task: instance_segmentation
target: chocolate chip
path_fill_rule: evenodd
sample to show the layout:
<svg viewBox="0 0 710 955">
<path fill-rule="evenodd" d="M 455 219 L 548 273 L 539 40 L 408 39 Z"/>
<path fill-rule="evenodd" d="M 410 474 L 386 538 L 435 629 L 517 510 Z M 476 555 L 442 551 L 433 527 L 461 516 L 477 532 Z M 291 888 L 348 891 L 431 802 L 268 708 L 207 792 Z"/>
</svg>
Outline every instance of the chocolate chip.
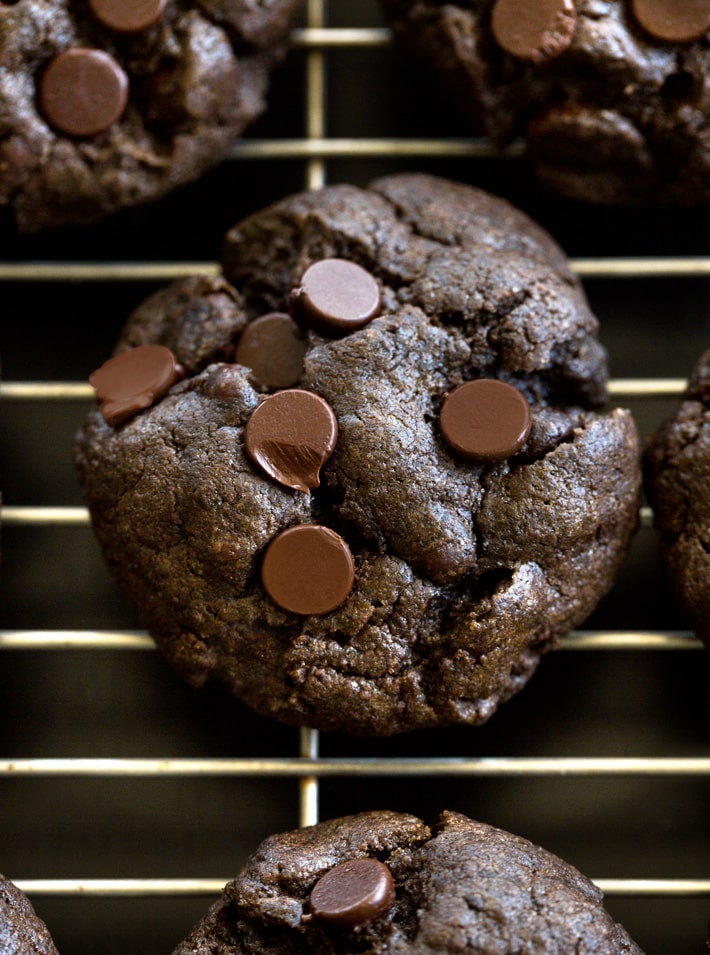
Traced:
<svg viewBox="0 0 710 955">
<path fill-rule="evenodd" d="M 573 0 L 496 0 L 492 14 L 491 28 L 497 43 L 507 52 L 519 59 L 539 63 L 556 57 L 566 50 L 571 43 L 576 23 L 576 12 Z"/>
<path fill-rule="evenodd" d="M 306 492 L 320 485 L 319 470 L 332 454 L 336 444 L 338 432 L 337 419 L 327 402 L 311 392 L 297 389 L 291 389 L 278 392 L 265 399 L 252 414 L 245 427 L 245 447 L 251 459 L 276 481 L 290 488 Z"/>
<path fill-rule="evenodd" d="M 710 3 L 706 0 L 632 0 L 632 7 L 635 17 L 644 30 L 656 39 L 665 42 L 683 43 L 699 39 L 705 35 L 710 28 Z"/>
<path fill-rule="evenodd" d="M 116 426 L 131 418 L 139 411 L 149 407 L 162 397 L 183 375 L 182 369 L 169 349 L 161 345 L 144 345 L 119 354 L 106 362 L 89 376 L 89 381 L 95 390 L 101 413 L 109 425 Z"/>
<path fill-rule="evenodd" d="M 295 318 L 324 334 L 333 336 L 340 335 L 362 328 L 381 312 L 380 288 L 375 278 L 361 266 L 347 260 L 332 258 L 319 261 L 310 266 L 303 275 L 300 286 L 291 293 L 291 308 Z"/>
<path fill-rule="evenodd" d="M 394 880 L 388 867 L 377 859 L 365 858 L 346 861 L 334 867 L 324 874 L 314 887 L 310 895 L 310 909 L 316 918 L 326 923 L 341 927 L 350 928 L 383 915 L 390 909 L 394 900 Z"/>
<path fill-rule="evenodd" d="M 95 49 L 77 47 L 66 50 L 51 61 L 42 76 L 39 91 L 40 106 L 48 122 L 62 132 L 72 136 L 89 137 L 102 133 L 121 117 L 127 104 L 128 92 L 128 78 L 118 63 L 106 52 Z"/>
<path fill-rule="evenodd" d="M 297 525 L 286 530 L 273 539 L 267 547 L 262 564 L 262 583 L 270 598 L 281 608 L 300 615 L 320 615 L 328 613 L 341 605 L 352 589 L 354 578 L 354 562 L 347 543 L 334 531 L 319 525 Z"/>
<path fill-rule="evenodd" d="M 462 384 L 445 397 L 441 410 L 439 421 L 442 437 L 456 455 L 467 461 L 483 463 L 494 463 L 506 459 L 521 448 L 529 433 L 532 419 L 528 402 L 522 393 L 514 387 L 496 379 L 479 379 Z"/>
<path fill-rule="evenodd" d="M 89 0 L 91 9 L 96 18 L 105 26 L 118 32 L 133 33 L 145 31 L 152 27 L 161 19 L 167 6 L 168 0 Z"/>
<path fill-rule="evenodd" d="M 262 316 L 249 324 L 241 335 L 236 351 L 235 361 L 249 368 L 255 381 L 264 387 L 274 389 L 291 387 L 300 381 L 303 371 L 303 361 L 307 346 L 304 336 L 292 318 L 284 313 L 274 312 Z"/>
</svg>

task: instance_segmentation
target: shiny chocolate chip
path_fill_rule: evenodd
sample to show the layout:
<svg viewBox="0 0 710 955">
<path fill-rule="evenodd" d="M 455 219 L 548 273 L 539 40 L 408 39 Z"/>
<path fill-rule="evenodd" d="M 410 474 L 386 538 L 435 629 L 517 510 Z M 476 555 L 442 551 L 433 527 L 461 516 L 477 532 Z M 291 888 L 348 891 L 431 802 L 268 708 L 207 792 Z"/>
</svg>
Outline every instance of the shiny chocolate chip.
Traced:
<svg viewBox="0 0 710 955">
<path fill-rule="evenodd" d="M 257 318 L 246 327 L 239 340 L 235 355 L 235 361 L 249 368 L 256 383 L 268 389 L 290 388 L 299 383 L 303 372 L 303 362 L 307 346 L 304 336 L 298 326 L 288 314 L 277 312 L 272 312 Z"/>
<path fill-rule="evenodd" d="M 532 421 L 529 405 L 524 395 L 513 386 L 496 379 L 477 379 L 458 386 L 445 398 L 440 412 L 439 423 L 443 439 L 456 455 L 466 461 L 482 463 L 493 463 L 505 460 L 520 449 L 528 436 Z"/>
<path fill-rule="evenodd" d="M 710 29 L 710 3 L 706 0 L 632 0 L 632 10 L 639 24 L 652 37 L 663 42 L 681 43 L 690 42 L 704 36 Z"/>
<path fill-rule="evenodd" d="M 392 906 L 395 894 L 393 877 L 388 867 L 377 859 L 363 858 L 343 862 L 326 872 L 316 884 L 310 895 L 310 908 L 313 916 L 324 923 L 345 928 L 351 928 L 386 914 Z"/>
<path fill-rule="evenodd" d="M 339 336 L 362 328 L 380 313 L 382 307 L 380 289 L 376 279 L 366 270 L 357 264 L 344 259 L 331 258 L 318 261 L 309 267 L 304 274 L 299 287 L 293 290 L 291 296 L 291 310 L 297 320 L 326 335 Z"/>
<path fill-rule="evenodd" d="M 39 90 L 39 100 L 42 111 L 48 122 L 58 130 L 68 135 L 80 137 L 91 137 L 103 132 L 120 119 L 126 107 L 128 96 L 128 77 L 119 64 L 106 52 L 96 49 L 75 47 L 67 49 L 50 61 L 41 78 Z"/>
<path fill-rule="evenodd" d="M 325 400 L 311 392 L 298 389 L 291 389 L 278 392 L 264 399 L 249 418 L 245 428 L 245 447 L 249 456 L 269 477 L 292 489 L 306 492 L 320 485 L 320 468 L 329 459 L 337 443 L 338 427 L 335 414 Z"/>
<path fill-rule="evenodd" d="M 267 547 L 262 564 L 262 583 L 271 600 L 281 608 L 300 615 L 322 615 L 330 612 L 342 604 L 352 589 L 354 578 L 354 562 L 348 545 L 337 533 L 321 525 L 297 525 L 286 530 L 274 538 Z"/>
<path fill-rule="evenodd" d="M 570 46 L 575 29 L 577 16 L 573 0 L 496 0 L 492 13 L 491 28 L 498 45 L 517 59 L 538 63 L 557 57 Z"/>
<path fill-rule="evenodd" d="M 95 390 L 102 416 L 109 425 L 117 426 L 155 403 L 178 381 L 183 377 L 183 371 L 170 350 L 162 345 L 144 345 L 121 353 L 107 361 L 89 377 L 89 382 Z"/>
<path fill-rule="evenodd" d="M 89 0 L 90 7 L 95 17 L 105 26 L 118 32 L 131 33 L 138 33 L 149 29 L 161 20 L 167 5 L 168 0 Z"/>
</svg>

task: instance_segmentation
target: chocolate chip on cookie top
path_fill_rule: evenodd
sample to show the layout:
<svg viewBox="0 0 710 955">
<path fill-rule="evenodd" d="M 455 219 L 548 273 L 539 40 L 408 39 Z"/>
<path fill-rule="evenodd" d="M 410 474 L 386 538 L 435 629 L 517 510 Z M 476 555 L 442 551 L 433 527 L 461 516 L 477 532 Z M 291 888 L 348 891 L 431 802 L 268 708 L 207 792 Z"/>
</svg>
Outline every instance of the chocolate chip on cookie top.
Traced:
<svg viewBox="0 0 710 955">
<path fill-rule="evenodd" d="M 304 524 L 294 526 L 276 536 L 267 547 L 262 564 L 262 583 L 271 600 L 283 609 L 302 615 L 323 615 L 335 609 L 343 603 L 352 589 L 355 575 L 353 558 L 347 543 L 337 533 L 321 525 Z"/>
<path fill-rule="evenodd" d="M 653 0 L 630 0 L 634 15 L 643 29 L 660 42 L 683 43 L 699 39 L 710 29 L 710 3 L 706 0 Z"/>
<path fill-rule="evenodd" d="M 491 25 L 494 36 L 500 47 L 518 59 L 539 63 L 556 57 L 566 50 L 571 43 L 575 28 L 577 16 L 573 0 L 496 0 L 493 10 Z"/>
<path fill-rule="evenodd" d="M 314 263 L 304 273 L 299 287 L 291 292 L 291 308 L 297 320 L 326 335 L 337 336 L 360 329 L 380 314 L 382 304 L 379 284 L 369 272 L 354 262 L 337 258 L 329 258 Z"/>
<path fill-rule="evenodd" d="M 252 460 L 270 477 L 289 488 L 306 492 L 320 485 L 319 469 L 329 459 L 336 445 L 338 433 L 337 418 L 327 402 L 314 393 L 298 389 L 288 389 L 269 396 L 258 406 L 247 422 L 244 435 L 246 451 Z"/>
<path fill-rule="evenodd" d="M 121 353 L 107 361 L 89 377 L 89 382 L 95 390 L 102 416 L 109 425 L 116 426 L 131 418 L 139 411 L 150 407 L 166 393 L 170 387 L 183 377 L 183 371 L 170 350 L 162 345 L 144 345 Z"/>
<path fill-rule="evenodd" d="M 312 914 L 320 921 L 339 927 L 350 928 L 386 914 L 392 906 L 395 892 L 393 876 L 385 864 L 374 858 L 360 858 L 346 861 L 337 865 L 322 876 L 311 891 L 309 902 Z"/>
<path fill-rule="evenodd" d="M 128 79 L 126 73 L 111 55 L 99 49 L 75 47 L 66 50 L 51 60 L 41 78 L 39 89 L 39 101 L 44 116 L 52 126 L 66 134 L 81 137 L 91 137 L 105 131 L 122 116 L 128 101 Z"/>
<path fill-rule="evenodd" d="M 301 380 L 304 356 L 307 349 L 307 343 L 299 327 L 289 315 L 279 312 L 272 312 L 259 317 L 247 326 L 241 336 L 236 349 L 235 361 L 251 369 L 253 379 L 261 386 L 271 389 L 291 388 Z"/>
<path fill-rule="evenodd" d="M 145 31 L 155 25 L 162 17 L 166 9 L 168 0 L 89 0 L 89 4 L 94 15 L 103 25 L 118 32 L 133 33 Z"/>
<path fill-rule="evenodd" d="M 443 402 L 439 418 L 440 431 L 444 440 L 457 456 L 468 461 L 482 463 L 495 463 L 506 459 L 519 450 L 528 436 L 531 426 L 531 413 L 527 400 L 517 388 L 497 379 L 477 379 L 460 385 L 447 395 Z"/>
</svg>

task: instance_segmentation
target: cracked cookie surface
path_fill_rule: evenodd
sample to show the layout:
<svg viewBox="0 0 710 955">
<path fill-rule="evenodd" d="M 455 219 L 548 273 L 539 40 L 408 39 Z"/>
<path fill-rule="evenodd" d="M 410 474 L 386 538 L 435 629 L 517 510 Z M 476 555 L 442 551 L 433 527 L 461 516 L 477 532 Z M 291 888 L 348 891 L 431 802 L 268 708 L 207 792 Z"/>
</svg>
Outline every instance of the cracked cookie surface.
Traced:
<svg viewBox="0 0 710 955">
<path fill-rule="evenodd" d="M 11 882 L 0 875 L 0 951 L 5 955 L 57 955 L 57 951 L 44 922 L 36 914 L 28 898 Z"/>
<path fill-rule="evenodd" d="M 0 6 L 0 206 L 9 206 L 22 232 L 97 220 L 118 209 L 154 199 L 194 179 L 225 156 L 242 130 L 264 110 L 270 71 L 281 57 L 300 0 L 269 0 L 255 5 L 251 0 L 172 0 L 155 8 L 156 21 L 119 30 L 107 25 L 143 7 L 100 0 L 80 4 L 61 0 L 24 0 Z"/>
<path fill-rule="evenodd" d="M 640 477 L 636 429 L 628 411 L 594 412 L 605 399 L 606 357 L 596 338 L 597 324 L 559 249 L 545 233 L 506 203 L 473 189 L 424 175 L 402 175 L 379 180 L 365 190 L 343 185 L 290 197 L 238 224 L 228 235 L 224 258 L 225 279 L 194 278 L 177 283 L 147 300 L 128 321 L 116 351 L 157 343 L 172 349 L 186 376 L 158 402 L 119 427 L 108 426 L 98 410 L 91 412 L 76 438 L 76 460 L 99 542 L 115 575 L 168 660 L 194 685 L 221 680 L 248 706 L 287 723 L 381 735 L 434 726 L 482 723 L 529 679 L 543 653 L 586 617 L 609 587 L 636 525 Z M 244 449 L 244 430 L 255 409 L 268 400 L 247 369 L 232 360 L 245 326 L 267 311 L 282 310 L 310 264 L 333 256 L 367 268 L 382 287 L 382 313 L 363 328 L 335 339 L 308 329 L 300 388 L 323 398 L 337 417 L 338 443 L 321 470 L 320 486 L 304 493 L 281 485 L 258 468 Z M 287 611 L 269 599 L 260 577 L 264 551 L 276 536 L 297 524 L 323 525 L 347 543 L 355 564 L 355 582 L 345 601 L 330 613 L 306 616 Z M 488 377 L 514 385 L 530 404 L 532 424 L 524 445 L 506 460 L 482 465 L 459 460 L 442 439 L 437 421 L 444 396 L 463 381 Z"/>
<path fill-rule="evenodd" d="M 691 5 L 673 3 L 645 4 L 639 0 L 501 0 L 457 0 L 445 4 L 434 0 L 382 0 L 387 18 L 404 51 L 427 71 L 475 129 L 500 147 L 521 139 L 538 178 L 551 192 L 596 203 L 616 204 L 663 203 L 694 205 L 710 202 L 710 162 L 708 144 L 710 48 L 707 41 L 710 13 L 693 4 L 700 32 L 695 38 L 663 39 L 652 33 L 642 7 L 656 7 L 667 24 L 689 17 Z M 507 7 L 511 22 L 510 34 L 525 38 L 525 19 L 540 10 L 550 10 L 548 31 L 539 30 L 548 43 L 536 43 L 532 23 L 527 48 L 507 50 L 505 34 L 495 24 Z M 569 15 L 570 29 L 555 28 L 554 16 Z M 549 44 L 550 34 L 561 42 Z"/>
<path fill-rule="evenodd" d="M 644 452 L 645 487 L 654 513 L 655 525 L 660 534 L 661 549 L 677 601 L 690 624 L 710 650 L 710 349 L 700 357 L 691 374 L 687 389 L 675 413 L 648 440 Z"/>
<path fill-rule="evenodd" d="M 283 953 L 388 953 L 400 955 L 471 951 L 485 955 L 511 955 L 524 951 L 564 955 L 641 955 L 641 950 L 604 909 L 601 892 L 574 867 L 525 839 L 453 812 L 445 812 L 431 829 L 418 817 L 380 810 L 336 819 L 266 839 L 184 942 L 177 947 L 172 955 L 240 953 L 279 955 Z M 359 859 L 376 859 L 387 866 L 394 880 L 394 900 L 382 915 L 347 929 L 332 928 L 310 912 L 310 894 L 320 878 L 340 864 Z"/>
</svg>

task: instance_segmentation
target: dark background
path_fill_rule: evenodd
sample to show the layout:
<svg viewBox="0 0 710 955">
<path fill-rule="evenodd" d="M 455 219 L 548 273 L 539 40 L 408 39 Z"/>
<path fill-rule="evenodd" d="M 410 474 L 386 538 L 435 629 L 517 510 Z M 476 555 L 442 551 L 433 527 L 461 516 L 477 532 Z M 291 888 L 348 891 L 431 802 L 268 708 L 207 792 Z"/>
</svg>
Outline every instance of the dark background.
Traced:
<svg viewBox="0 0 710 955">
<path fill-rule="evenodd" d="M 298 825 L 298 780 L 268 778 L 31 778 L 0 773 L 0 871 L 17 881 L 43 879 L 231 877 L 264 835 Z M 320 782 L 321 818 L 372 808 L 402 809 L 433 819 L 441 809 L 454 809 L 533 839 L 598 879 L 710 879 L 710 778 L 606 775 L 498 779 L 437 775 L 422 778 L 357 776 Z M 0 654 L 0 759 L 55 757 L 293 757 L 299 753 L 299 733 L 257 717 L 219 693 L 201 694 L 184 687 L 151 651 L 6 651 Z M 326 756 L 649 756 L 709 756 L 708 657 L 703 651 L 600 651 L 558 652 L 545 660 L 529 686 L 483 727 L 367 741 L 323 733 L 320 752 Z M 225 230 L 241 217 L 307 184 L 305 160 L 234 158 L 165 201 L 113 217 L 96 228 L 20 238 L 6 219 L 0 222 L 0 259 L 6 263 L 60 261 L 216 261 Z M 659 211 L 596 209 L 550 198 L 535 185 L 523 158 L 393 158 L 328 160 L 326 179 L 363 185 L 375 175 L 407 169 L 425 170 L 480 185 L 512 200 L 546 226 L 572 257 L 708 255 L 707 210 Z M 82 381 L 106 358 L 127 312 L 158 285 L 150 282 L 32 281 L 2 281 L 0 343 L 3 381 Z M 137 623 L 107 574 L 88 527 L 8 524 L 3 527 L 0 627 L 5 630 L 131 630 Z M 710 278 L 587 279 L 585 286 L 609 352 L 612 378 L 684 378 L 709 340 Z M 389 47 L 327 51 L 328 137 L 466 137 L 469 132 L 427 84 L 424 76 Z M 205 897 L 86 898 L 37 894 L 33 899 L 63 955 L 167 955 L 212 901 Z M 72 437 L 87 408 L 86 401 L 6 401 L 0 409 L 0 485 L 6 505 L 82 505 L 71 456 Z M 616 585 L 586 625 L 589 629 L 676 631 L 686 628 L 670 599 L 652 528 L 641 529 Z M 606 903 L 649 955 L 701 955 L 710 909 L 708 897 L 625 899 L 611 894 Z M 249 131 L 248 139 L 299 139 L 305 134 L 305 50 L 295 48 L 273 80 L 270 112 Z M 383 26 L 375 0 L 332 0 L 328 26 Z M 673 398 L 636 398 L 628 402 L 644 436 L 673 410 Z"/>
</svg>

